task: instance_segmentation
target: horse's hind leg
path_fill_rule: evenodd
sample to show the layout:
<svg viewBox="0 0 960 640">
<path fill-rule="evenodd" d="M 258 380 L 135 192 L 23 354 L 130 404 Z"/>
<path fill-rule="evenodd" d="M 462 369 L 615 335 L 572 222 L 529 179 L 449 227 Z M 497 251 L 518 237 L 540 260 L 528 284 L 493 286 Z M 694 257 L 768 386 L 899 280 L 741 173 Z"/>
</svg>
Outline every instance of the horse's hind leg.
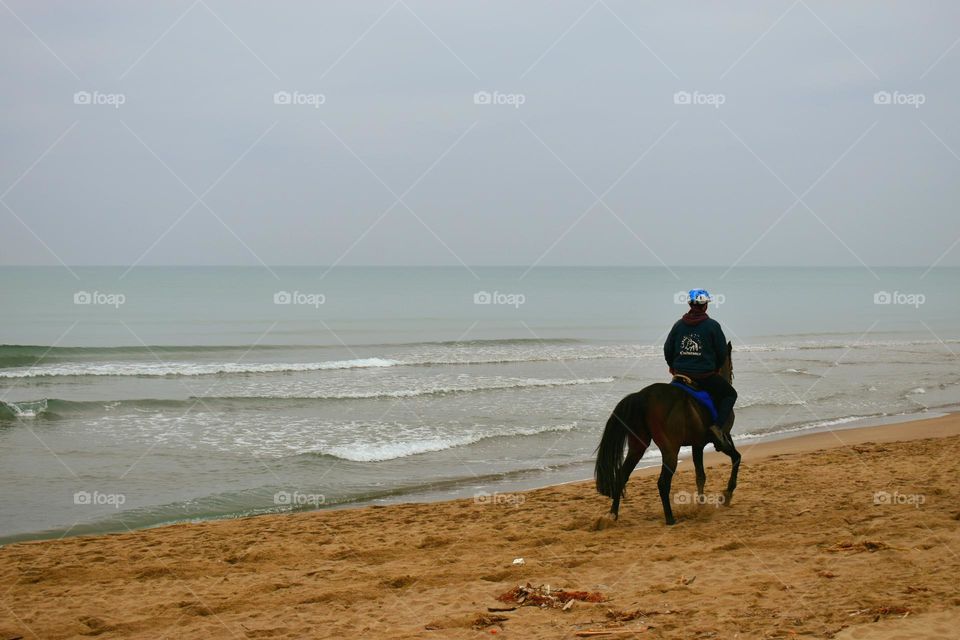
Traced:
<svg viewBox="0 0 960 640">
<path fill-rule="evenodd" d="M 741 460 L 741 455 L 736 449 L 731 438 L 728 455 L 730 456 L 732 464 L 731 474 L 724 495 L 724 505 L 729 506 L 732 500 L 733 494 L 737 484 L 738 473 Z"/>
<path fill-rule="evenodd" d="M 695 468 L 697 492 L 696 492 L 697 504 L 702 504 L 704 499 L 703 497 L 706 478 L 703 461 L 703 447 L 698 447 L 694 446 L 692 452 L 692 456 Z"/>
<path fill-rule="evenodd" d="M 629 443 L 629 450 L 621 469 L 622 481 L 614 498 L 611 509 L 611 514 L 614 519 L 618 519 L 619 508 L 621 499 L 625 494 L 625 488 L 631 474 L 642 457 L 649 443 L 645 443 L 636 438 L 631 437 Z"/>
<path fill-rule="evenodd" d="M 661 445 L 662 463 L 661 473 L 658 480 L 658 488 L 663 508 L 666 524 L 671 525 L 675 524 L 675 520 L 672 512 L 670 501 L 670 494 L 672 479 L 676 469 L 678 454 L 677 450 L 669 450 Z"/>
</svg>

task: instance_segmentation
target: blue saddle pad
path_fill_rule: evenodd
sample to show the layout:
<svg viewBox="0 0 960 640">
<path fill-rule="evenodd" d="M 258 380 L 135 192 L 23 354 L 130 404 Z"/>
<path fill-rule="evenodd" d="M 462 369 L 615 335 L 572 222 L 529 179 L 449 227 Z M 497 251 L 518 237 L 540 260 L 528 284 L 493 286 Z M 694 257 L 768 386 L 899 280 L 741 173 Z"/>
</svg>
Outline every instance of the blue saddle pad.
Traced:
<svg viewBox="0 0 960 640">
<path fill-rule="evenodd" d="M 715 424 L 718 417 L 718 415 L 716 408 L 708 392 L 695 390 L 680 382 L 674 381 L 669 383 L 682 389 L 693 397 L 708 409 Z"/>
</svg>

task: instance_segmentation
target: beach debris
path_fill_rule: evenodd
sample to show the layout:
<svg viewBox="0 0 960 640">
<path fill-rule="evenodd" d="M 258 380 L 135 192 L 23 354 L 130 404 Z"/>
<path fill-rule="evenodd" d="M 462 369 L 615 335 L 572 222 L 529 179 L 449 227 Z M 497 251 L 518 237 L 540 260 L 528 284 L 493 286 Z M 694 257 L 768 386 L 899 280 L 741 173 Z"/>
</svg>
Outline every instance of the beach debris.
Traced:
<svg viewBox="0 0 960 640">
<path fill-rule="evenodd" d="M 905 589 L 905 593 L 913 593 L 926 592 L 930 591 L 930 588 L 923 586 L 916 586 L 908 585 Z"/>
<path fill-rule="evenodd" d="M 525 561 L 524 558 L 520 557 L 516 558 L 512 561 L 512 565 L 517 566 L 521 566 L 525 565 Z"/>
<path fill-rule="evenodd" d="M 817 575 L 824 578 L 835 578 L 837 574 L 834 573 L 828 570 L 821 570 L 817 572 Z"/>
<path fill-rule="evenodd" d="M 515 606 L 511 606 L 507 607 L 488 607 L 487 610 L 489 612 L 507 612 L 514 611 L 518 608 Z"/>
<path fill-rule="evenodd" d="M 623 611 L 608 609 L 605 616 L 609 619 L 620 622 L 629 622 L 641 617 L 645 617 L 648 615 L 639 609 L 637 609 L 630 611 Z"/>
<path fill-rule="evenodd" d="M 841 542 L 836 544 L 832 547 L 828 548 L 827 551 L 834 552 L 842 552 L 846 551 L 859 552 L 867 551 L 872 552 L 896 548 L 880 541 L 874 541 L 866 540 L 857 543 L 849 542 Z"/>
<path fill-rule="evenodd" d="M 646 627 L 642 628 L 634 628 L 628 629 L 624 628 L 616 629 L 590 629 L 578 631 L 573 634 L 577 637 L 595 637 L 610 636 L 634 634 L 647 631 L 649 628 Z"/>
<path fill-rule="evenodd" d="M 677 584 L 682 585 L 688 585 L 692 584 L 695 580 L 697 576 L 693 576 L 687 579 L 684 575 L 680 575 L 677 581 Z"/>
<path fill-rule="evenodd" d="M 606 616 L 609 620 L 617 622 L 629 622 L 641 618 L 650 617 L 660 615 L 669 615 L 678 613 L 678 611 L 667 610 L 663 611 L 645 611 L 638 609 L 623 611 L 625 610 L 607 609 Z"/>
<path fill-rule="evenodd" d="M 537 606 L 543 608 L 558 608 L 562 609 L 570 602 L 575 600 L 596 603 L 605 601 L 606 597 L 601 592 L 570 591 L 559 589 L 553 589 L 548 585 L 532 586 L 529 582 L 525 585 L 519 585 L 495 598 L 503 603 L 515 603 L 520 606 Z"/>
<path fill-rule="evenodd" d="M 913 613 L 910 609 L 900 606 L 882 606 L 864 609 L 849 611 L 849 617 L 853 617 L 863 615 L 868 615 L 873 616 L 874 623 L 884 616 L 897 615 L 904 618 Z"/>
<path fill-rule="evenodd" d="M 508 617 L 500 615 L 495 615 L 479 614 L 473 621 L 472 625 L 474 629 L 484 629 L 495 625 L 499 625 L 503 622 L 508 621 Z"/>
</svg>

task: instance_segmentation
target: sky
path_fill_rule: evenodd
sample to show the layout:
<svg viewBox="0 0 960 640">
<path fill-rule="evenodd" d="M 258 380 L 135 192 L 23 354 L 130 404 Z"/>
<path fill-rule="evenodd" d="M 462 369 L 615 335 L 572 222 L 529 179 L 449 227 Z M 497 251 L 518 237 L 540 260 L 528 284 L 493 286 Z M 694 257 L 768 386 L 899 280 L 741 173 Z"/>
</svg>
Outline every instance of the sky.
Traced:
<svg viewBox="0 0 960 640">
<path fill-rule="evenodd" d="M 447 2 L 412 0 L 265 3 L 206 0 L 146 3 L 3 0 L 0 4 L 0 227 L 1 265 L 772 265 L 960 266 L 960 125 L 955 116 L 960 94 L 960 4 L 954 2 L 831 2 L 782 0 L 738 3 L 593 1 Z"/>
</svg>

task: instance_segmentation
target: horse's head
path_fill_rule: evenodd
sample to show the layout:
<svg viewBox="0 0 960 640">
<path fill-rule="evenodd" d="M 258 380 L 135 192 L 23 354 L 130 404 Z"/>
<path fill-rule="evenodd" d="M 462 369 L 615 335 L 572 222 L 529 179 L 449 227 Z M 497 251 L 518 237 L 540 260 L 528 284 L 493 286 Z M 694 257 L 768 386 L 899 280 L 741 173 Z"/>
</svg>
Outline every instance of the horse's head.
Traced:
<svg viewBox="0 0 960 640">
<path fill-rule="evenodd" d="M 727 342 L 727 352 L 725 360 L 719 371 L 719 375 L 729 383 L 731 383 L 734 377 L 732 361 L 732 342 Z"/>
</svg>

